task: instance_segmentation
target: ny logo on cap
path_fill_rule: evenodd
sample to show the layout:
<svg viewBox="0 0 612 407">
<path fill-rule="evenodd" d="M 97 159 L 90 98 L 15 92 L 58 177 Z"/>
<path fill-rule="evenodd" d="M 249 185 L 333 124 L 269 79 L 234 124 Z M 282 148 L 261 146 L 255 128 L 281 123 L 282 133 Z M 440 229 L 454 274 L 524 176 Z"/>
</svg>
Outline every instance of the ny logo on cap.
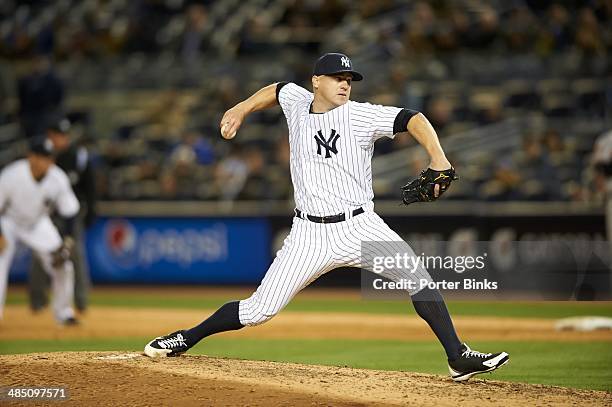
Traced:
<svg viewBox="0 0 612 407">
<path fill-rule="evenodd" d="M 349 68 L 350 68 L 350 61 L 348 57 L 344 56 L 342 57 L 341 58 L 341 63 L 344 67 Z"/>
</svg>

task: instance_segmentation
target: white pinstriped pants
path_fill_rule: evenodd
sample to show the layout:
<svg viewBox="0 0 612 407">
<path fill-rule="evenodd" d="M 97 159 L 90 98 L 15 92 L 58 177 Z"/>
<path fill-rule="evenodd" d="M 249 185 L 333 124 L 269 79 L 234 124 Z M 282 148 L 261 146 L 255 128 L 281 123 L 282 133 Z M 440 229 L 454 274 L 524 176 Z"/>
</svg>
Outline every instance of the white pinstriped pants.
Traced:
<svg viewBox="0 0 612 407">
<path fill-rule="evenodd" d="M 371 266 L 362 263 L 361 252 L 362 242 L 402 242 L 401 237 L 388 226 L 377 214 L 370 210 L 342 222 L 327 224 L 316 223 L 295 217 L 291 231 L 256 291 L 248 298 L 239 302 L 239 315 L 240 323 L 246 326 L 254 326 L 268 321 L 284 308 L 298 292 L 322 275 L 338 267 L 359 267 L 371 270 Z M 413 273 L 402 269 L 386 270 L 379 275 L 397 282 L 402 279 L 409 280 L 430 279 L 428 272 L 421 266 Z M 394 256 L 397 251 L 397 246 L 389 245 L 389 253 L 380 252 L 380 255 Z M 412 249 L 406 244 L 403 251 L 414 256 Z M 409 291 L 410 296 L 416 294 L 419 290 Z M 385 250 L 384 243 L 380 249 Z"/>
</svg>

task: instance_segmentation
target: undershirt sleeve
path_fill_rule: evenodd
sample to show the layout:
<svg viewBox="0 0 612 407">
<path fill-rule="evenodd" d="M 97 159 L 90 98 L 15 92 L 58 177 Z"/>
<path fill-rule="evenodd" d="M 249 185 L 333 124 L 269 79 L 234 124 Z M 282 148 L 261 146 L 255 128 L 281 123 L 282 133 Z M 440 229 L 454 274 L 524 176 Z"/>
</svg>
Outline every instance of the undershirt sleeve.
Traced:
<svg viewBox="0 0 612 407">
<path fill-rule="evenodd" d="M 288 84 L 288 82 L 285 81 L 277 83 L 276 90 L 276 99 L 278 104 L 280 104 L 279 97 L 280 89 L 281 91 L 282 87 Z"/>
<path fill-rule="evenodd" d="M 408 123 L 413 116 L 420 112 L 409 109 L 404 108 L 398 113 L 394 121 L 393 129 L 393 133 L 395 134 L 407 131 L 407 127 Z"/>
</svg>

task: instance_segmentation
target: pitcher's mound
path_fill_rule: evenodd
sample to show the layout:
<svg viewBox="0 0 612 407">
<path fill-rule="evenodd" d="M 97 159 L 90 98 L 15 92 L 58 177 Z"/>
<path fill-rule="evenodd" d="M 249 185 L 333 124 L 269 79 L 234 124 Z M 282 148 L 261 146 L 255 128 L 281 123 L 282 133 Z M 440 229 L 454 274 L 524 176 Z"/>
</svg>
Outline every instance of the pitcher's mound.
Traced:
<svg viewBox="0 0 612 407">
<path fill-rule="evenodd" d="M 61 386 L 66 388 L 69 399 L 67 404 L 88 406 L 117 405 L 143 406 L 160 405 L 200 406 L 204 405 L 225 406 L 344 406 L 389 405 L 446 406 L 489 405 L 511 406 L 516 405 L 606 405 L 612 403 L 612 394 L 600 391 L 577 390 L 558 387 L 473 379 L 466 384 L 453 383 L 448 377 L 405 372 L 383 371 L 260 361 L 238 360 L 186 355 L 176 358 L 150 359 L 136 352 L 70 352 L 0 356 L 0 386 L 8 387 L 27 386 L 54 387 Z"/>
</svg>

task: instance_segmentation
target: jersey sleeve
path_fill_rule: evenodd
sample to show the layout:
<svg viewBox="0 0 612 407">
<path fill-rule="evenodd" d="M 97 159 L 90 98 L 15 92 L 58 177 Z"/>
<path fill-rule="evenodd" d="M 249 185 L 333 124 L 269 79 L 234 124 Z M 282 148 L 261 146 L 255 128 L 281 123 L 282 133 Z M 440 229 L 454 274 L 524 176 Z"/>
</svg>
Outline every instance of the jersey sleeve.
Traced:
<svg viewBox="0 0 612 407">
<path fill-rule="evenodd" d="M 291 82 L 287 83 L 280 83 L 276 86 L 280 86 L 277 95 L 278 102 L 282 109 L 286 117 L 289 117 L 293 111 L 296 103 L 311 100 L 313 99 L 313 94 L 304 88 Z"/>
<path fill-rule="evenodd" d="M 351 119 L 355 121 L 362 132 L 366 132 L 362 135 L 375 141 L 383 137 L 387 137 L 393 139 L 395 135 L 394 126 L 397 117 L 403 109 L 398 107 L 378 105 L 367 103 L 363 103 L 355 102 L 352 109 L 354 113 Z"/>
<path fill-rule="evenodd" d="M 387 137 L 392 139 L 395 137 L 394 124 L 397 116 L 402 110 L 402 108 L 389 106 L 373 105 L 375 113 L 371 123 L 370 131 L 374 141 L 383 137 Z"/>
<path fill-rule="evenodd" d="M 67 175 L 63 171 L 59 169 L 57 180 L 58 178 L 59 189 L 56 202 L 56 207 L 60 215 L 66 218 L 75 216 L 79 212 L 80 206 L 79 202 L 74 193 Z"/>
</svg>

